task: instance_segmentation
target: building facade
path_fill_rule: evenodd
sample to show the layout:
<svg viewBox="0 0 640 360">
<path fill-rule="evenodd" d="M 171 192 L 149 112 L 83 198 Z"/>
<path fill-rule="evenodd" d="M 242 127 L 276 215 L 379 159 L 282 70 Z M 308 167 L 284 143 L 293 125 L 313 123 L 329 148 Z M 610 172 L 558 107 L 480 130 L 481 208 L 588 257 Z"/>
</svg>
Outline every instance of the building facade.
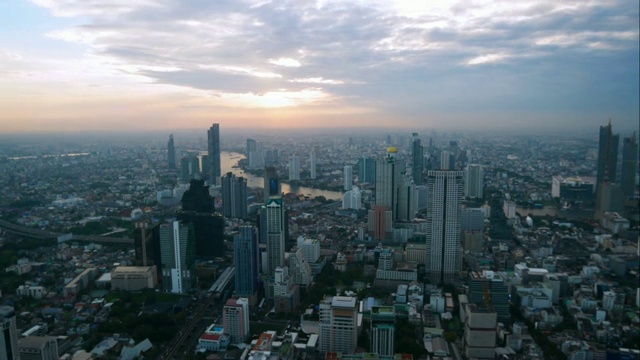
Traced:
<svg viewBox="0 0 640 360">
<path fill-rule="evenodd" d="M 245 178 L 241 177 L 236 177 L 233 173 L 229 172 L 221 178 L 222 188 L 223 212 L 224 217 L 244 219 L 247 218 L 248 213 L 247 206 L 247 182 Z"/>
<path fill-rule="evenodd" d="M 13 307 L 9 306 L 0 305 L 0 319 L 1 323 L 0 328 L 1 332 L 0 341 L 0 359 L 15 360 L 20 360 L 18 345 L 18 339 L 19 335 L 17 331 L 15 311 Z"/>
<path fill-rule="evenodd" d="M 174 221 L 170 223 L 160 225 L 160 235 L 162 266 L 163 290 L 181 294 L 188 292 L 195 284 L 195 238 L 192 224 L 184 224 L 179 221 Z"/>
<path fill-rule="evenodd" d="M 339 296 L 326 296 L 320 303 L 319 336 L 319 350 L 324 353 L 329 352 L 340 352 L 348 354 L 354 354 L 357 344 L 358 327 L 357 320 L 357 300 L 355 297 Z"/>
<path fill-rule="evenodd" d="M 239 344 L 245 342 L 249 333 L 249 302 L 247 298 L 239 298 L 237 299 L 229 299 L 225 304 L 223 310 L 223 322 L 224 332 L 229 336 L 231 344 Z"/>
<path fill-rule="evenodd" d="M 289 180 L 300 180 L 300 159 L 298 155 L 291 155 L 289 162 Z"/>
<path fill-rule="evenodd" d="M 58 360 L 58 349 L 56 337 L 44 336 L 28 336 L 23 338 L 18 341 L 18 345 L 20 356 L 20 360 Z"/>
<path fill-rule="evenodd" d="M 285 254 L 285 220 L 284 205 L 282 197 L 278 196 L 273 196 L 268 199 L 265 207 L 266 211 L 266 224 L 267 250 L 267 273 L 269 277 L 273 276 L 276 268 L 285 265 L 284 252 Z"/>
<path fill-rule="evenodd" d="M 370 352 L 385 356 L 394 356 L 395 318 L 395 312 L 393 307 L 389 306 L 373 306 L 371 309 L 370 336 Z"/>
<path fill-rule="evenodd" d="M 631 198 L 635 196 L 636 180 L 636 176 L 638 164 L 638 148 L 635 131 L 631 137 L 625 138 L 623 140 L 622 167 L 620 182 L 623 194 L 627 198 Z"/>
<path fill-rule="evenodd" d="M 478 198 L 482 199 L 484 197 L 483 193 L 484 183 L 484 168 L 482 165 L 474 164 L 468 164 L 465 169 L 465 197 Z"/>
<path fill-rule="evenodd" d="M 221 174 L 220 146 L 220 137 L 219 124 L 214 123 L 208 131 L 208 158 L 210 165 L 209 183 L 213 185 L 218 185 Z"/>
<path fill-rule="evenodd" d="M 413 182 L 417 185 L 423 185 L 424 156 L 424 150 L 419 137 L 418 138 L 418 133 L 413 133 L 412 146 L 412 172 Z"/>
<path fill-rule="evenodd" d="M 234 255 L 235 277 L 235 293 L 239 296 L 249 298 L 255 294 L 258 280 L 259 267 L 258 256 L 258 249 L 257 232 L 255 227 L 248 225 L 239 226 L 239 234 L 234 237 Z"/>
<path fill-rule="evenodd" d="M 168 155 L 168 168 L 174 170 L 176 169 L 176 157 L 174 141 L 173 134 L 171 134 L 168 141 L 167 145 Z"/>
</svg>

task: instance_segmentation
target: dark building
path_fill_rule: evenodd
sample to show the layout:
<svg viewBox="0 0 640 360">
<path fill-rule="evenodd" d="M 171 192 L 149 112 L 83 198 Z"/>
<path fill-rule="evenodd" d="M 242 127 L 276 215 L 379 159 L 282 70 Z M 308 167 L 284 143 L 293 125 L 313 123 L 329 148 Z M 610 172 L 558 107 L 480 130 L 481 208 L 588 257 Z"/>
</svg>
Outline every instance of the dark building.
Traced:
<svg viewBox="0 0 640 360">
<path fill-rule="evenodd" d="M 277 196 L 281 195 L 281 186 L 278 174 L 276 168 L 272 166 L 267 166 L 265 169 L 263 190 L 264 188 L 264 196 L 265 202 L 271 196 Z"/>
<path fill-rule="evenodd" d="M 236 177 L 233 173 L 229 172 L 221 178 L 222 187 L 223 213 L 224 217 L 245 219 L 247 216 L 247 181 L 242 177 Z"/>
<path fill-rule="evenodd" d="M 622 165 L 620 184 L 625 197 L 630 198 L 634 197 L 636 184 L 635 182 L 638 163 L 638 148 L 635 131 L 630 138 L 624 138 L 623 142 Z"/>
<path fill-rule="evenodd" d="M 214 200 L 209 194 L 209 186 L 204 186 L 204 180 L 194 179 L 190 181 L 190 187 L 184 194 L 182 198 L 182 210 L 178 211 L 177 215 L 177 219 L 185 223 L 191 223 L 194 229 L 196 253 L 198 257 L 219 257 L 224 255 L 224 220 L 220 213 L 214 213 Z"/>
<path fill-rule="evenodd" d="M 198 157 L 194 156 L 188 156 L 182 158 L 180 162 L 181 170 L 181 176 L 182 180 L 187 181 L 193 179 L 198 178 L 200 174 L 200 165 Z"/>
<path fill-rule="evenodd" d="M 423 180 L 424 150 L 419 137 L 418 138 L 418 133 L 413 133 L 412 152 L 412 174 L 413 180 L 416 185 L 423 185 Z"/>
<path fill-rule="evenodd" d="M 606 182 L 615 183 L 617 178 L 617 165 L 619 141 L 619 134 L 613 135 L 611 122 L 606 126 L 600 126 L 598 158 L 596 187 L 598 191 L 601 183 Z"/>
<path fill-rule="evenodd" d="M 161 270 L 160 237 L 159 228 L 160 223 L 138 222 L 134 231 L 134 239 L 135 261 L 135 266 L 151 266 L 155 265 L 158 272 L 162 271 Z M 161 276 L 159 276 L 157 280 L 161 281 Z M 143 235 L 145 240 L 143 241 Z"/>
<path fill-rule="evenodd" d="M 210 184 L 214 185 L 218 185 L 219 179 L 221 175 L 220 143 L 219 124 L 213 124 L 208 131 L 208 154 L 210 165 L 210 173 L 209 178 Z"/>
<path fill-rule="evenodd" d="M 176 169 L 176 158 L 174 142 L 173 134 L 171 134 L 168 141 L 167 145 L 168 153 L 168 168 L 171 169 Z"/>
<path fill-rule="evenodd" d="M 373 158 L 360 158 L 358 161 L 359 179 L 359 183 L 367 183 L 375 186 L 376 172 L 376 160 Z"/>
<path fill-rule="evenodd" d="M 239 228 L 239 234 L 234 237 L 234 255 L 235 277 L 235 295 L 242 297 L 251 297 L 256 293 L 258 282 L 258 275 L 259 271 L 257 233 L 255 227 L 248 225 L 244 225 Z"/>
</svg>

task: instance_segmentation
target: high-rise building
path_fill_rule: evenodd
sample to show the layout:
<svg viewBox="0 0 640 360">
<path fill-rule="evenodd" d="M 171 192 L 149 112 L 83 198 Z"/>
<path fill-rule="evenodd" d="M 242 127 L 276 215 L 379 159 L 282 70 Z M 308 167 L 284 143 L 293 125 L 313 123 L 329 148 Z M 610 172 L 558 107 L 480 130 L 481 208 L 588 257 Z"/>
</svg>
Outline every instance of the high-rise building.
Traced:
<svg viewBox="0 0 640 360">
<path fill-rule="evenodd" d="M 371 236 L 373 236 L 373 239 L 377 241 L 382 241 L 390 239 L 392 235 L 393 229 L 393 213 L 388 207 L 384 206 L 374 206 L 374 208 L 368 211 L 368 231 Z"/>
<path fill-rule="evenodd" d="M 353 354 L 357 345 L 358 326 L 357 321 L 357 299 L 354 297 L 340 296 L 325 296 L 319 306 L 319 348 L 320 352 L 341 352 L 347 354 Z"/>
<path fill-rule="evenodd" d="M 248 216 L 247 205 L 247 181 L 242 177 L 236 177 L 233 173 L 229 172 L 221 178 L 222 187 L 223 213 L 224 217 L 244 219 Z"/>
<path fill-rule="evenodd" d="M 383 356 L 394 356 L 395 317 L 395 312 L 393 306 L 374 306 L 371 308 L 370 343 L 371 341 L 370 352 Z"/>
<path fill-rule="evenodd" d="M 466 304 L 465 311 L 466 316 L 464 332 L 464 353 L 466 358 L 489 359 L 495 359 L 496 336 L 497 318 L 496 313 L 492 311 L 490 307 L 473 304 Z"/>
<path fill-rule="evenodd" d="M 483 198 L 484 178 L 484 167 L 480 165 L 476 164 L 468 164 L 465 170 L 465 196 L 473 198 Z"/>
<path fill-rule="evenodd" d="M 304 256 L 302 248 L 295 246 L 291 250 L 288 260 L 290 272 L 293 284 L 296 284 L 302 287 L 307 287 L 311 283 L 312 279 L 312 275 L 310 266 L 305 256 Z"/>
<path fill-rule="evenodd" d="M 0 329 L 2 333 L 0 337 L 0 359 L 15 360 L 20 360 L 20 357 L 18 347 L 18 341 L 19 335 L 16 326 L 16 317 L 14 308 L 10 306 L 0 305 L 0 318 L 1 324 Z"/>
<path fill-rule="evenodd" d="M 412 148 L 412 174 L 413 180 L 416 185 L 423 185 L 423 174 L 424 154 L 424 150 L 419 137 L 418 138 L 418 133 L 413 133 Z"/>
<path fill-rule="evenodd" d="M 400 177 L 397 189 L 396 202 L 396 206 L 394 210 L 394 220 L 401 222 L 412 222 L 415 216 L 417 205 L 417 197 L 416 188 L 411 177 L 407 174 L 405 174 Z"/>
<path fill-rule="evenodd" d="M 251 160 L 252 152 L 255 152 L 257 149 L 257 142 L 253 139 L 248 138 L 246 141 L 246 148 L 245 153 L 248 163 L 251 164 Z"/>
<path fill-rule="evenodd" d="M 623 140 L 622 167 L 620 183 L 623 192 L 626 198 L 630 198 L 634 197 L 636 185 L 636 176 L 638 164 L 638 147 L 636 139 L 636 133 L 634 132 L 631 137 L 625 138 Z"/>
<path fill-rule="evenodd" d="M 344 180 L 343 189 L 346 191 L 351 190 L 353 185 L 353 178 L 352 167 L 349 165 L 345 165 L 343 168 L 343 182 Z"/>
<path fill-rule="evenodd" d="M 429 253 L 425 268 L 433 284 L 451 283 L 461 270 L 461 224 L 460 213 L 464 182 L 464 171 L 428 171 L 427 178 L 428 197 L 426 242 Z"/>
<path fill-rule="evenodd" d="M 176 156 L 174 142 L 173 134 L 171 134 L 168 141 L 167 145 L 168 153 L 168 168 L 174 170 L 172 169 L 176 169 Z"/>
<path fill-rule="evenodd" d="M 600 127 L 598 156 L 597 173 L 596 190 L 599 190 L 600 186 L 603 182 L 615 183 L 617 179 L 617 162 L 618 158 L 619 136 L 618 134 L 613 135 L 611 121 L 608 125 Z"/>
<path fill-rule="evenodd" d="M 249 302 L 247 298 L 240 298 L 236 299 L 229 299 L 225 304 L 223 310 L 223 325 L 225 333 L 229 335 L 231 344 L 240 344 L 245 342 L 250 331 L 249 318 Z"/>
<path fill-rule="evenodd" d="M 161 278 L 157 274 L 161 272 L 161 265 L 162 263 L 161 256 L 159 228 L 160 223 L 151 223 L 142 221 L 135 224 L 134 237 L 135 265 L 138 266 L 154 266 L 156 273 L 156 278 Z"/>
<path fill-rule="evenodd" d="M 509 306 L 509 294 L 508 287 L 502 275 L 489 271 L 480 272 L 472 271 L 469 274 L 469 302 L 481 306 L 489 306 L 496 314 L 498 321 L 503 322 L 508 322 L 510 317 Z"/>
<path fill-rule="evenodd" d="M 299 156 L 295 155 L 291 155 L 289 162 L 289 180 L 300 180 L 300 160 Z"/>
<path fill-rule="evenodd" d="M 352 189 L 344 193 L 343 197 L 343 201 L 342 208 L 345 209 L 349 209 L 358 210 L 362 208 L 362 204 L 361 193 L 357 186 Z"/>
<path fill-rule="evenodd" d="M 177 219 L 185 223 L 191 223 L 194 228 L 196 252 L 199 257 L 219 257 L 224 256 L 224 219 L 221 214 L 214 212 L 214 200 L 209 194 L 209 186 L 204 186 L 204 180 L 191 179 L 189 189 L 183 194 L 181 203 L 183 208 L 177 212 Z"/>
<path fill-rule="evenodd" d="M 310 171 L 310 175 L 311 179 L 316 179 L 317 176 L 316 171 L 317 161 L 315 152 L 312 152 L 310 155 L 309 161 Z"/>
<path fill-rule="evenodd" d="M 210 184 L 214 185 L 218 185 L 221 174 L 220 144 L 220 139 L 219 124 L 214 123 L 208 131 L 208 156 L 210 163 L 210 171 L 209 180 Z"/>
<path fill-rule="evenodd" d="M 455 159 L 451 151 L 445 150 L 443 150 L 440 154 L 440 170 L 453 170 L 454 168 L 454 161 Z"/>
<path fill-rule="evenodd" d="M 273 276 L 276 268 L 281 267 L 285 265 L 285 216 L 283 199 L 279 196 L 273 196 L 268 198 L 265 206 L 266 212 L 266 225 L 267 247 L 267 270 L 269 276 Z"/>
<path fill-rule="evenodd" d="M 20 356 L 20 360 L 58 360 L 58 349 L 56 337 L 46 336 L 28 336 L 20 339 L 19 338 L 18 345 Z"/>
<path fill-rule="evenodd" d="M 359 180 L 359 184 L 366 183 L 375 185 L 376 177 L 376 160 L 373 158 L 361 158 L 358 160 Z"/>
<path fill-rule="evenodd" d="M 406 164 L 402 161 L 396 160 L 397 150 L 395 147 L 390 147 L 387 151 L 387 155 L 383 158 L 378 160 L 376 166 L 376 193 L 375 206 L 387 206 L 393 213 L 393 217 L 395 221 L 397 215 L 398 189 L 401 185 L 401 181 L 406 169 Z"/>
<path fill-rule="evenodd" d="M 187 181 L 195 178 L 199 178 L 200 174 L 200 164 L 199 160 L 197 156 L 188 156 L 181 158 L 180 162 L 181 172 L 181 176 L 182 180 Z"/>
<path fill-rule="evenodd" d="M 277 173 L 277 168 L 272 166 L 268 166 L 265 168 L 264 183 L 263 187 L 264 191 L 264 197 L 265 201 L 271 196 L 281 196 L 281 186 L 278 174 Z"/>
<path fill-rule="evenodd" d="M 179 221 L 174 221 L 170 223 L 160 225 L 160 236 L 162 267 L 163 289 L 174 293 L 183 294 L 189 291 L 195 284 L 196 277 L 195 272 L 195 239 L 193 231 L 193 226 L 190 224 L 183 224 Z"/>
<path fill-rule="evenodd" d="M 239 226 L 239 234 L 234 237 L 234 255 L 235 277 L 235 294 L 241 297 L 245 297 L 250 298 L 255 294 L 258 280 L 258 272 L 259 272 L 257 232 L 255 227 L 248 225 Z"/>
</svg>

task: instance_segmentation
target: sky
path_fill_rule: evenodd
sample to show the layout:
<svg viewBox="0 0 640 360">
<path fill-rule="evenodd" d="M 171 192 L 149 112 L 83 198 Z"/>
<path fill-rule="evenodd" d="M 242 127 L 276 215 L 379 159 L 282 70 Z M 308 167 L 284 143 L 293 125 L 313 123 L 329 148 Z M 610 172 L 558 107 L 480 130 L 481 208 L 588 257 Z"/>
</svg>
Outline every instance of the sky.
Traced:
<svg viewBox="0 0 640 360">
<path fill-rule="evenodd" d="M 554 132 L 593 131 L 611 119 L 617 131 L 637 130 L 640 117 L 639 34 L 640 2 L 625 0 L 539 0 L 407 1 L 357 0 L 343 1 L 133 0 L 3 0 L 0 7 L 0 133 L 169 130 L 206 128 L 218 122 L 222 129 L 337 128 L 369 128 L 483 130 L 550 130 Z"/>
</svg>

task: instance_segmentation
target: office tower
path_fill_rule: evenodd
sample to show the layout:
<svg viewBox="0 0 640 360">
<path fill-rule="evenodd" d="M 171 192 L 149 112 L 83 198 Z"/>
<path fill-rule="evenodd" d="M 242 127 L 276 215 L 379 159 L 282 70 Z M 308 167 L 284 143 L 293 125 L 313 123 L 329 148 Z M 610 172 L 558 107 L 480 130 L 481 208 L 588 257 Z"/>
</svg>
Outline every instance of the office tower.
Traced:
<svg viewBox="0 0 640 360">
<path fill-rule="evenodd" d="M 0 336 L 0 359 L 15 360 L 19 360 L 20 358 L 18 348 L 18 334 L 16 326 L 16 317 L 14 308 L 10 306 L 0 305 L 0 316 L 2 336 Z"/>
<path fill-rule="evenodd" d="M 306 239 L 302 237 L 298 237 L 297 246 L 302 249 L 303 255 L 307 260 L 308 263 L 315 263 L 320 257 L 320 242 L 316 239 Z"/>
<path fill-rule="evenodd" d="M 236 177 L 233 173 L 229 172 L 221 178 L 222 187 L 223 213 L 224 216 L 230 218 L 236 218 L 243 219 L 247 218 L 248 213 L 247 210 L 247 181 L 242 177 Z"/>
<path fill-rule="evenodd" d="M 200 175 L 200 165 L 199 160 L 197 156 L 187 156 L 180 159 L 181 175 L 182 181 L 187 181 L 191 179 L 198 178 Z"/>
<path fill-rule="evenodd" d="M 418 133 L 413 133 L 412 150 L 412 174 L 413 180 L 416 185 L 423 185 L 423 180 L 422 173 L 423 175 L 424 154 L 424 150 L 421 144 L 420 138 L 418 137 Z"/>
<path fill-rule="evenodd" d="M 310 284 L 312 280 L 312 276 L 311 269 L 309 263 L 303 253 L 302 248 L 294 246 L 291 250 L 288 260 L 292 283 L 298 285 L 302 287 L 306 287 Z"/>
<path fill-rule="evenodd" d="M 468 164 L 465 170 L 465 197 L 477 198 L 481 199 L 483 198 L 484 178 L 484 167 L 480 165 L 476 164 Z"/>
<path fill-rule="evenodd" d="M 453 164 L 454 160 L 453 154 L 449 151 L 445 150 L 443 150 L 440 155 L 440 170 L 453 170 L 454 168 Z"/>
<path fill-rule="evenodd" d="M 172 169 L 176 169 L 176 158 L 174 142 L 173 134 L 171 134 L 168 141 L 167 145 L 168 153 L 168 168 L 174 170 Z"/>
<path fill-rule="evenodd" d="M 272 166 L 268 166 L 265 168 L 264 183 L 263 187 L 264 191 L 264 197 L 265 201 L 271 196 L 281 196 L 281 186 L 278 174 L 277 173 L 277 168 Z"/>
<path fill-rule="evenodd" d="M 295 155 L 290 156 L 289 165 L 289 180 L 300 180 L 300 160 L 299 156 Z"/>
<path fill-rule="evenodd" d="M 342 209 L 349 209 L 358 210 L 362 208 L 361 192 L 358 187 L 354 187 L 354 188 L 344 193 L 343 198 Z"/>
<path fill-rule="evenodd" d="M 468 230 L 475 231 L 479 231 L 484 229 L 484 221 L 485 217 L 484 212 L 482 208 L 462 208 L 460 213 L 461 221 L 461 228 L 463 232 Z"/>
<path fill-rule="evenodd" d="M 421 210 L 426 209 L 427 203 L 428 194 L 426 185 L 423 185 L 419 186 L 415 186 L 416 198 L 416 211 L 420 211 Z"/>
<path fill-rule="evenodd" d="M 202 174 L 201 178 L 206 180 L 210 176 L 211 168 L 211 163 L 210 159 L 208 155 L 200 155 L 201 165 L 201 174 Z"/>
<path fill-rule="evenodd" d="M 274 273 L 276 268 L 285 265 L 284 261 L 285 245 L 285 220 L 284 205 L 282 197 L 278 196 L 273 196 L 268 199 L 267 200 L 265 208 L 266 214 L 266 219 L 267 255 L 268 256 L 267 265 L 268 275 L 271 277 Z"/>
<path fill-rule="evenodd" d="M 624 138 L 623 142 L 622 165 L 620 184 L 625 197 L 630 198 L 634 197 L 636 182 L 635 183 L 638 164 L 638 146 L 636 140 L 636 135 L 634 131 L 631 137 Z"/>
<path fill-rule="evenodd" d="M 603 182 L 616 183 L 619 139 L 619 134 L 613 135 L 611 120 L 608 125 L 600 127 L 598 157 L 596 190 L 597 192 Z"/>
<path fill-rule="evenodd" d="M 383 270 L 393 270 L 393 266 L 394 262 L 393 259 L 394 255 L 394 251 L 392 249 L 386 248 L 381 250 L 379 254 L 378 265 L 378 269 Z"/>
<path fill-rule="evenodd" d="M 160 247 L 159 222 L 155 223 L 144 222 L 142 221 L 135 224 L 134 237 L 135 265 L 138 266 L 155 266 L 158 273 L 161 269 L 161 252 Z"/>
<path fill-rule="evenodd" d="M 370 343 L 370 352 L 375 353 L 381 356 L 394 356 L 395 317 L 395 312 L 393 306 L 374 306 L 371 308 Z"/>
<path fill-rule="evenodd" d="M 397 190 L 397 196 L 396 207 L 394 210 L 395 221 L 404 222 L 412 222 L 415 216 L 417 204 L 417 193 L 412 178 L 407 174 L 401 175 Z"/>
<path fill-rule="evenodd" d="M 179 221 L 174 221 L 170 223 L 160 225 L 160 236 L 162 267 L 163 289 L 172 293 L 183 294 L 188 292 L 195 284 L 195 239 L 193 231 L 193 226 L 190 224 L 184 224 Z"/>
<path fill-rule="evenodd" d="M 319 306 L 319 352 L 341 352 L 345 354 L 353 354 L 357 344 L 358 327 L 357 322 L 357 299 L 354 297 L 340 296 L 325 296 Z"/>
<path fill-rule="evenodd" d="M 239 234 L 234 237 L 234 255 L 235 277 L 235 294 L 241 297 L 245 297 L 250 298 L 255 294 L 258 280 L 258 253 L 257 232 L 255 227 L 248 225 L 239 226 Z"/>
<path fill-rule="evenodd" d="M 23 338 L 18 341 L 18 345 L 20 357 L 21 360 L 59 360 L 57 341 L 55 337 L 47 336 L 28 336 Z"/>
<path fill-rule="evenodd" d="M 254 153 L 257 149 L 257 142 L 253 139 L 248 138 L 246 141 L 246 148 L 245 153 L 248 163 L 251 164 L 252 151 Z"/>
<path fill-rule="evenodd" d="M 185 223 L 190 223 L 194 226 L 196 253 L 199 257 L 219 257 L 224 256 L 224 218 L 218 213 L 214 212 L 214 200 L 209 194 L 209 186 L 204 186 L 204 180 L 191 179 L 189 189 L 183 194 L 181 203 L 183 208 L 177 212 L 177 219 Z"/>
<path fill-rule="evenodd" d="M 353 180 L 352 167 L 349 165 L 345 165 L 343 168 L 343 182 L 344 180 L 343 188 L 346 192 L 347 191 L 352 189 Z"/>
<path fill-rule="evenodd" d="M 359 180 L 359 184 L 366 183 L 375 185 L 376 177 L 376 160 L 373 158 L 361 158 L 358 160 Z"/>
<path fill-rule="evenodd" d="M 463 191 L 463 183 L 464 171 L 428 171 L 427 176 L 428 199 L 426 244 L 429 251 L 425 268 L 433 284 L 451 283 L 457 275 L 461 269 L 461 260 L 460 255 L 461 235 L 460 207 Z"/>
<path fill-rule="evenodd" d="M 397 192 L 401 177 L 405 170 L 405 163 L 401 161 L 396 161 L 397 150 L 395 147 L 391 147 L 387 150 L 387 154 L 385 157 L 378 160 L 376 166 L 376 193 L 375 206 L 385 206 L 394 212 L 394 217 L 396 216 Z"/>
<path fill-rule="evenodd" d="M 386 144 L 391 145 L 392 143 L 392 139 L 391 135 L 386 135 Z"/>
<path fill-rule="evenodd" d="M 210 168 L 209 183 L 212 185 L 218 185 L 219 179 L 221 175 L 220 145 L 220 139 L 219 124 L 214 123 L 208 131 L 208 156 L 210 164 Z"/>
<path fill-rule="evenodd" d="M 466 319 L 464 329 L 464 354 L 466 358 L 495 359 L 496 336 L 497 316 L 491 309 L 485 306 L 474 304 L 466 304 L 465 309 Z"/>
<path fill-rule="evenodd" d="M 310 155 L 310 160 L 309 158 L 310 166 L 310 175 L 311 179 L 316 179 L 317 176 L 316 171 L 316 167 L 317 163 L 316 154 L 317 153 L 313 152 Z"/>
<path fill-rule="evenodd" d="M 393 221 L 393 215 L 392 211 L 388 208 L 384 206 L 374 206 L 374 208 L 368 211 L 368 232 L 370 236 L 373 236 L 374 241 L 383 241 L 391 238 L 392 233 L 393 229 L 392 225 Z"/>
<path fill-rule="evenodd" d="M 249 333 L 249 302 L 247 298 L 239 298 L 237 299 L 229 299 L 225 304 L 223 310 L 223 325 L 225 333 L 229 335 L 231 344 L 240 344 L 245 342 Z"/>
<path fill-rule="evenodd" d="M 486 270 L 482 272 L 473 271 L 469 272 L 469 303 L 475 304 L 479 306 L 489 306 L 492 311 L 496 313 L 498 321 L 503 322 L 508 322 L 510 317 L 509 306 L 509 294 L 508 287 L 502 275 Z"/>
</svg>

